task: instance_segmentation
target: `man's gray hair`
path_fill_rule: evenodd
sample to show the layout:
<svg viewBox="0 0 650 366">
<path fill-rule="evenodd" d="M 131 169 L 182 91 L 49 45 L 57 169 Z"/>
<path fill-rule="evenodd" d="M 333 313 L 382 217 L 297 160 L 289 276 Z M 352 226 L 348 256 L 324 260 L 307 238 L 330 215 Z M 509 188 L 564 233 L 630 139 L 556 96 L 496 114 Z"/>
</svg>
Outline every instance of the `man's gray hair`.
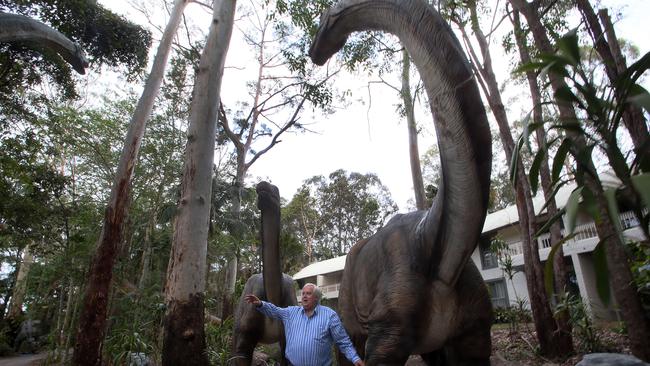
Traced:
<svg viewBox="0 0 650 366">
<path fill-rule="evenodd" d="M 323 294 L 320 288 L 316 285 L 312 283 L 306 283 L 303 287 L 303 289 L 308 286 L 314 287 L 313 288 L 313 292 L 317 299 L 317 301 L 319 304 L 323 297 Z"/>
</svg>

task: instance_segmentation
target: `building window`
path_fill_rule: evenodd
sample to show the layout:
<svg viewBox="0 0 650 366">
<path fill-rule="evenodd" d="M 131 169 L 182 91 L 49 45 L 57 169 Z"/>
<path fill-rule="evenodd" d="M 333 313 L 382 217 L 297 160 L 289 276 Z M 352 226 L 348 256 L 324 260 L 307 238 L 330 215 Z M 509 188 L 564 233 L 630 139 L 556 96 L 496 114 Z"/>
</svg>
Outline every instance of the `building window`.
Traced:
<svg viewBox="0 0 650 366">
<path fill-rule="evenodd" d="M 493 268 L 497 268 L 498 264 L 497 257 L 495 253 L 491 250 L 490 246 L 491 242 L 489 239 L 481 238 L 479 245 L 481 261 L 482 269 L 484 270 Z"/>
<path fill-rule="evenodd" d="M 504 279 L 500 279 L 494 281 L 486 282 L 490 296 L 492 304 L 494 308 L 504 308 L 509 306 L 506 284 Z"/>
</svg>

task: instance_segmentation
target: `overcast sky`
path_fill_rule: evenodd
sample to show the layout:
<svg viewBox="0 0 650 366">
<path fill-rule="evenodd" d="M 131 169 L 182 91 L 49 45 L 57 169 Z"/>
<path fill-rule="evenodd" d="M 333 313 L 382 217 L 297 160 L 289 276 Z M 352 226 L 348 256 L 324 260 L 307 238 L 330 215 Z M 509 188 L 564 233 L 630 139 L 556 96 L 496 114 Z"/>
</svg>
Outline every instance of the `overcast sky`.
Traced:
<svg viewBox="0 0 650 366">
<path fill-rule="evenodd" d="M 395 112 L 396 93 L 388 88 L 372 84 L 372 104 L 369 103 L 367 85 L 359 74 L 347 80 L 355 98 L 363 98 L 364 102 L 355 101 L 347 108 L 325 117 L 316 118 L 310 128 L 318 133 L 294 135 L 290 134 L 284 135 L 281 142 L 256 162 L 250 170 L 250 183 L 262 178 L 270 181 L 279 187 L 282 197 L 290 199 L 304 180 L 316 175 L 327 175 L 337 169 L 366 173 L 375 173 L 390 190 L 402 213 L 413 208 L 406 203 L 413 198 L 408 152 L 408 138 L 405 123 Z M 650 12 L 650 0 L 634 0 L 630 1 L 610 0 L 602 2 L 616 10 L 609 13 L 614 17 L 620 10 L 622 19 L 615 26 L 619 36 L 634 41 L 643 55 L 650 50 L 647 16 Z M 222 97 L 227 105 L 226 90 L 231 91 L 242 88 L 242 79 L 251 80 L 254 76 L 246 77 L 245 72 L 232 67 L 242 65 L 240 43 L 229 51 L 222 88 Z M 425 125 L 425 130 L 419 139 L 421 154 L 436 142 L 431 133 L 433 126 L 431 116 L 420 117 L 418 122 Z M 105 6 L 138 22 L 129 8 L 128 2 L 102 0 Z M 499 82 L 505 81 L 507 66 L 503 60 L 497 68 Z M 500 38 L 494 37 L 491 52 L 496 52 L 500 47 Z M 189 4 L 187 12 L 202 13 L 197 4 Z M 520 118 L 519 111 L 515 110 L 510 112 L 510 118 Z M 233 42 L 237 42 L 241 34 L 236 29 L 233 35 Z M 311 122 L 311 118 L 306 113 L 302 122 Z M 494 54 L 495 64 L 499 65 L 499 56 Z"/>
</svg>

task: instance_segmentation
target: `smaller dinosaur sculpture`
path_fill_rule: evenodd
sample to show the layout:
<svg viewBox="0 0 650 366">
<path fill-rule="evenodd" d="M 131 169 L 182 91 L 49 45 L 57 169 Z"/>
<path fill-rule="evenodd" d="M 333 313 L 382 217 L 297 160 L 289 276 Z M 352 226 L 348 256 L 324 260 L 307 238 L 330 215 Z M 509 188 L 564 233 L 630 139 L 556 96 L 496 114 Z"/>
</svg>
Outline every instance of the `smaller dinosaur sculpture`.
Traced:
<svg viewBox="0 0 650 366">
<path fill-rule="evenodd" d="M 243 298 L 244 294 L 254 294 L 259 298 L 281 307 L 297 305 L 294 282 L 290 276 L 281 273 L 279 249 L 280 217 L 280 197 L 278 188 L 267 182 L 260 182 L 256 188 L 258 196 L 258 207 L 261 211 L 262 227 L 263 273 L 251 276 L 246 283 L 235 314 L 235 326 L 233 334 L 231 365 L 244 366 L 251 365 L 254 348 L 259 343 L 267 344 L 280 342 L 282 353 L 281 365 L 287 364 L 284 358 L 285 340 L 283 327 L 281 322 L 266 317 L 254 309 L 254 305 L 246 303 Z"/>
<path fill-rule="evenodd" d="M 89 64 L 80 46 L 72 41 L 60 32 L 43 23 L 25 16 L 17 14 L 12 14 L 0 12 L 0 42 L 28 42 L 55 51 L 62 57 L 80 74 L 85 74 L 85 69 Z"/>
</svg>

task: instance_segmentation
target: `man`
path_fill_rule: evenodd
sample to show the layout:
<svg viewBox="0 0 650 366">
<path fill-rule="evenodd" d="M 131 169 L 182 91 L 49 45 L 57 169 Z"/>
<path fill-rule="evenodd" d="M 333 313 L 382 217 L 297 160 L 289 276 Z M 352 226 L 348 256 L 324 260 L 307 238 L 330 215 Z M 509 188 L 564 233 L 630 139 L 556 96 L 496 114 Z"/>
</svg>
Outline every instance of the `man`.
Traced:
<svg viewBox="0 0 650 366">
<path fill-rule="evenodd" d="M 292 366 L 328 366 L 332 364 L 331 353 L 331 347 L 334 342 L 349 361 L 353 362 L 355 366 L 365 366 L 353 346 L 337 314 L 332 309 L 319 304 L 322 294 L 316 285 L 309 283 L 302 288 L 302 306 L 290 306 L 282 309 L 268 302 L 262 301 L 253 294 L 244 295 L 245 302 L 255 305 L 257 310 L 268 317 L 281 320 L 284 326 L 286 341 L 286 357 Z"/>
</svg>

